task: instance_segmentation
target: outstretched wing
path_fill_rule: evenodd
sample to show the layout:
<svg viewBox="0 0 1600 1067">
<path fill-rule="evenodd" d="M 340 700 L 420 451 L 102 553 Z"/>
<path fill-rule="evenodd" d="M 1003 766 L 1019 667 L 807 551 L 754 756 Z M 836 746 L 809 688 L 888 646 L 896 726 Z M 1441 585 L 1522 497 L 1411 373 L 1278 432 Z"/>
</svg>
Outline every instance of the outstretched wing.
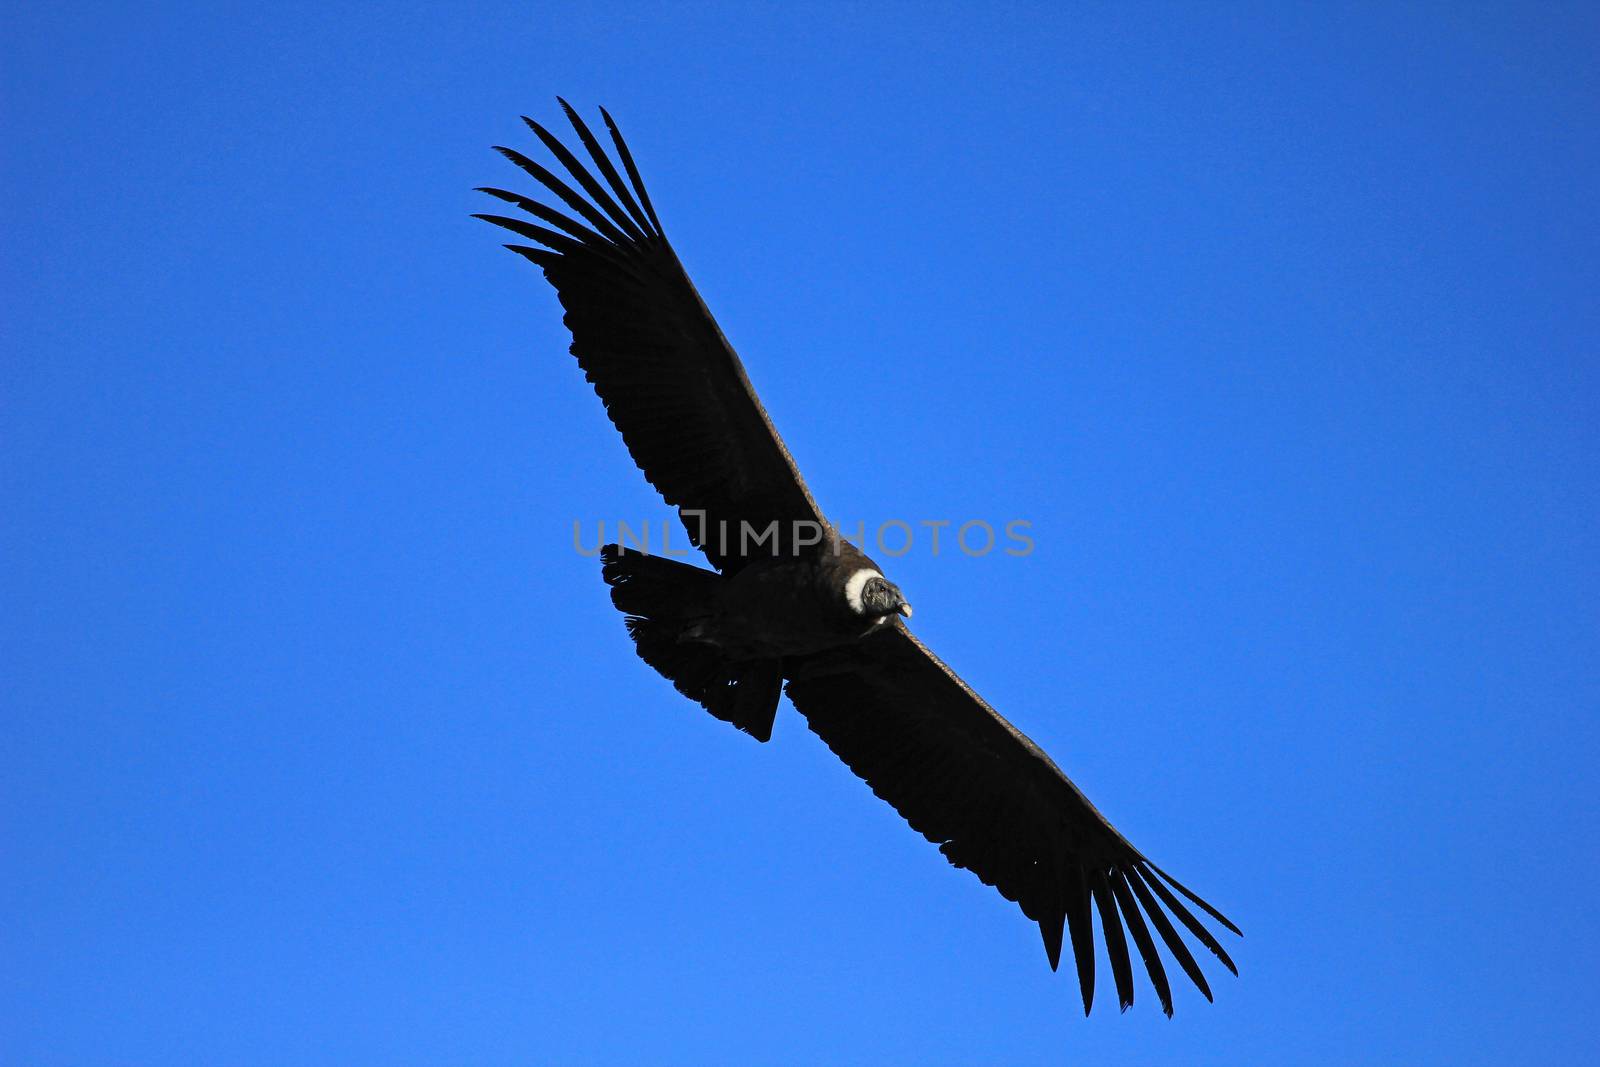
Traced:
<svg viewBox="0 0 1600 1067">
<path fill-rule="evenodd" d="M 740 361 L 694 287 L 665 236 L 629 150 L 609 114 L 600 110 L 628 182 L 581 119 L 563 99 L 560 103 L 596 170 L 592 171 L 542 125 L 523 119 L 580 189 L 509 147 L 496 149 L 543 186 L 565 210 L 496 187 L 479 190 L 520 209 L 538 222 L 492 214 L 476 215 L 542 246 L 506 245 L 539 266 L 558 293 L 573 340 L 571 348 L 641 471 L 668 503 L 678 508 L 691 538 L 720 570 L 736 571 L 746 559 L 745 546 L 762 555 L 788 551 L 798 523 L 802 543 L 816 543 L 823 518 L 757 396 Z M 776 521 L 778 540 L 756 540 Z"/>
<path fill-rule="evenodd" d="M 1120 1004 L 1124 1011 L 1134 1000 L 1130 937 L 1166 1013 L 1172 1013 L 1171 992 L 1156 937 L 1209 1001 L 1209 986 L 1173 918 L 1235 974 L 1236 968 L 1218 940 L 1184 903 L 1184 898 L 1236 935 L 1239 931 L 1224 916 L 1144 857 L 1100 813 L 1037 745 L 1001 717 L 897 621 L 894 626 L 844 652 L 820 654 L 794 665 L 786 691 L 813 731 L 860 777 L 958 867 L 970 869 L 1039 924 L 1052 969 L 1058 965 L 1065 930 L 1070 934 L 1086 1015 L 1093 1002 L 1096 957 L 1090 916 L 1097 911 Z"/>
</svg>

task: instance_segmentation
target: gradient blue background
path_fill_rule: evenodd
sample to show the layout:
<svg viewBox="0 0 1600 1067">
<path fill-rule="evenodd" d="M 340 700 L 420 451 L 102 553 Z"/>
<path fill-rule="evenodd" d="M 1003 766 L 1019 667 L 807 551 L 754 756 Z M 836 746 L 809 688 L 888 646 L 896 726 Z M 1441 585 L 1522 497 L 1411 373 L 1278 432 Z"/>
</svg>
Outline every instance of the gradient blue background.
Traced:
<svg viewBox="0 0 1600 1067">
<path fill-rule="evenodd" d="M 0 698 L 3 702 L 0 1059 L 17 1064 L 679 1062 L 1577 1063 L 1593 1055 L 1600 611 L 1598 18 L 1590 5 L 990 7 L 547 6 L 351 8 L 9 6 L 4 37 L 4 354 L 0 369 Z M 1238 981 L 1212 966 L 1216 1005 L 1183 988 L 1169 1023 L 1147 993 L 1122 1017 L 1104 992 L 1090 1020 L 1015 908 L 937 856 L 785 710 L 765 747 L 693 709 L 637 660 L 569 523 L 662 515 L 571 361 L 554 299 L 534 269 L 498 249 L 475 184 L 529 185 L 489 145 L 535 146 L 518 113 L 559 124 L 555 93 L 622 121 L 667 226 L 826 508 L 840 518 L 1031 520 L 1038 550 L 1025 560 L 911 553 L 891 569 L 917 604 L 917 632 L 1054 756 L 1134 841 L 1241 923 Z"/>
</svg>

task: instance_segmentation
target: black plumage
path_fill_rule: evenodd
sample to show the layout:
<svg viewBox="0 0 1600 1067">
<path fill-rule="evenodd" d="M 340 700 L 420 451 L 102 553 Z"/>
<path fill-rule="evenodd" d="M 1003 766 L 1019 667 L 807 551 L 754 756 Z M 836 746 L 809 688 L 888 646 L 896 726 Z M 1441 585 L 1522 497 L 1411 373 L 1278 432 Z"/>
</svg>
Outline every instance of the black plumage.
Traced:
<svg viewBox="0 0 1600 1067">
<path fill-rule="evenodd" d="M 558 199 L 571 214 L 503 189 L 481 190 L 539 221 L 489 214 L 478 216 L 535 243 L 506 245 L 540 267 L 559 295 L 577 359 L 642 472 L 680 516 L 716 571 L 607 546 L 602 571 L 641 658 L 709 712 L 764 741 L 769 739 L 781 689 L 829 748 L 955 865 L 971 870 L 1038 923 L 1052 969 L 1068 937 L 1087 1014 L 1096 986 L 1093 920 L 1097 913 L 1119 1003 L 1126 1010 L 1134 998 L 1132 955 L 1135 951 L 1166 1014 L 1173 1002 L 1160 945 L 1209 1001 L 1210 986 L 1173 919 L 1232 972 L 1235 964 L 1191 906 L 1236 934 L 1234 924 L 1136 850 L 1037 746 L 997 713 L 915 638 L 904 623 L 911 606 L 879 567 L 829 526 L 761 405 L 739 359 L 695 290 L 665 235 L 631 154 L 609 114 L 601 111 L 621 171 L 586 124 L 561 101 L 594 171 L 541 125 L 524 120 L 578 187 L 512 149 L 497 149 Z M 752 546 L 741 530 L 772 531 Z"/>
</svg>

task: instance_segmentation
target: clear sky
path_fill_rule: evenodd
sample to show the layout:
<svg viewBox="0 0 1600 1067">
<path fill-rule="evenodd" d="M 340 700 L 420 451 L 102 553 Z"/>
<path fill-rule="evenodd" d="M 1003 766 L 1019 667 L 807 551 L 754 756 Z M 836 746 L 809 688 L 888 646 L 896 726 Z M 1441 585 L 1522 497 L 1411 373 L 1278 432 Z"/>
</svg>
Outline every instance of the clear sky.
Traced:
<svg viewBox="0 0 1600 1067">
<path fill-rule="evenodd" d="M 1600 684 L 1600 134 L 1600 19 L 1591 5 L 660 5 L 10 5 L 3 19 L 3 354 L 0 358 L 0 1059 L 18 1064 L 1593 1062 Z M 906 828 L 785 707 L 766 747 L 703 715 L 639 662 L 570 524 L 663 518 L 566 350 L 558 305 L 534 268 L 499 249 L 474 185 L 531 185 L 489 146 L 537 147 L 517 115 L 559 124 L 555 94 L 622 122 L 671 236 L 828 512 L 841 520 L 1030 521 L 1031 556 L 879 555 L 916 606 L 916 632 L 1048 751 L 1135 843 L 1240 923 L 1238 980 L 1211 966 L 1215 1006 L 1184 987 L 1167 1022 L 1148 990 L 1120 1017 L 1104 991 L 1086 1021 L 1069 973 L 1051 974 L 1033 924 Z"/>
</svg>

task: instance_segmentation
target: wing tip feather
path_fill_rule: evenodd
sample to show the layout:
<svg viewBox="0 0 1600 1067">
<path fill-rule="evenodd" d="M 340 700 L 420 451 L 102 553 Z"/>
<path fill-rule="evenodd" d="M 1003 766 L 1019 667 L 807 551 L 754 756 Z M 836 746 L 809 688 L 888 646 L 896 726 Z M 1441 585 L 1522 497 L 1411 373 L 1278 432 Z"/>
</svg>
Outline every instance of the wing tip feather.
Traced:
<svg viewBox="0 0 1600 1067">
<path fill-rule="evenodd" d="M 1064 912 L 1041 917 L 1038 922 L 1052 972 L 1058 971 L 1063 942 L 1065 916 Z"/>
<path fill-rule="evenodd" d="M 1156 873 L 1233 934 L 1242 938 L 1244 933 L 1215 907 L 1203 899 L 1160 867 L 1152 862 L 1145 860 L 1148 867 Z"/>
</svg>

